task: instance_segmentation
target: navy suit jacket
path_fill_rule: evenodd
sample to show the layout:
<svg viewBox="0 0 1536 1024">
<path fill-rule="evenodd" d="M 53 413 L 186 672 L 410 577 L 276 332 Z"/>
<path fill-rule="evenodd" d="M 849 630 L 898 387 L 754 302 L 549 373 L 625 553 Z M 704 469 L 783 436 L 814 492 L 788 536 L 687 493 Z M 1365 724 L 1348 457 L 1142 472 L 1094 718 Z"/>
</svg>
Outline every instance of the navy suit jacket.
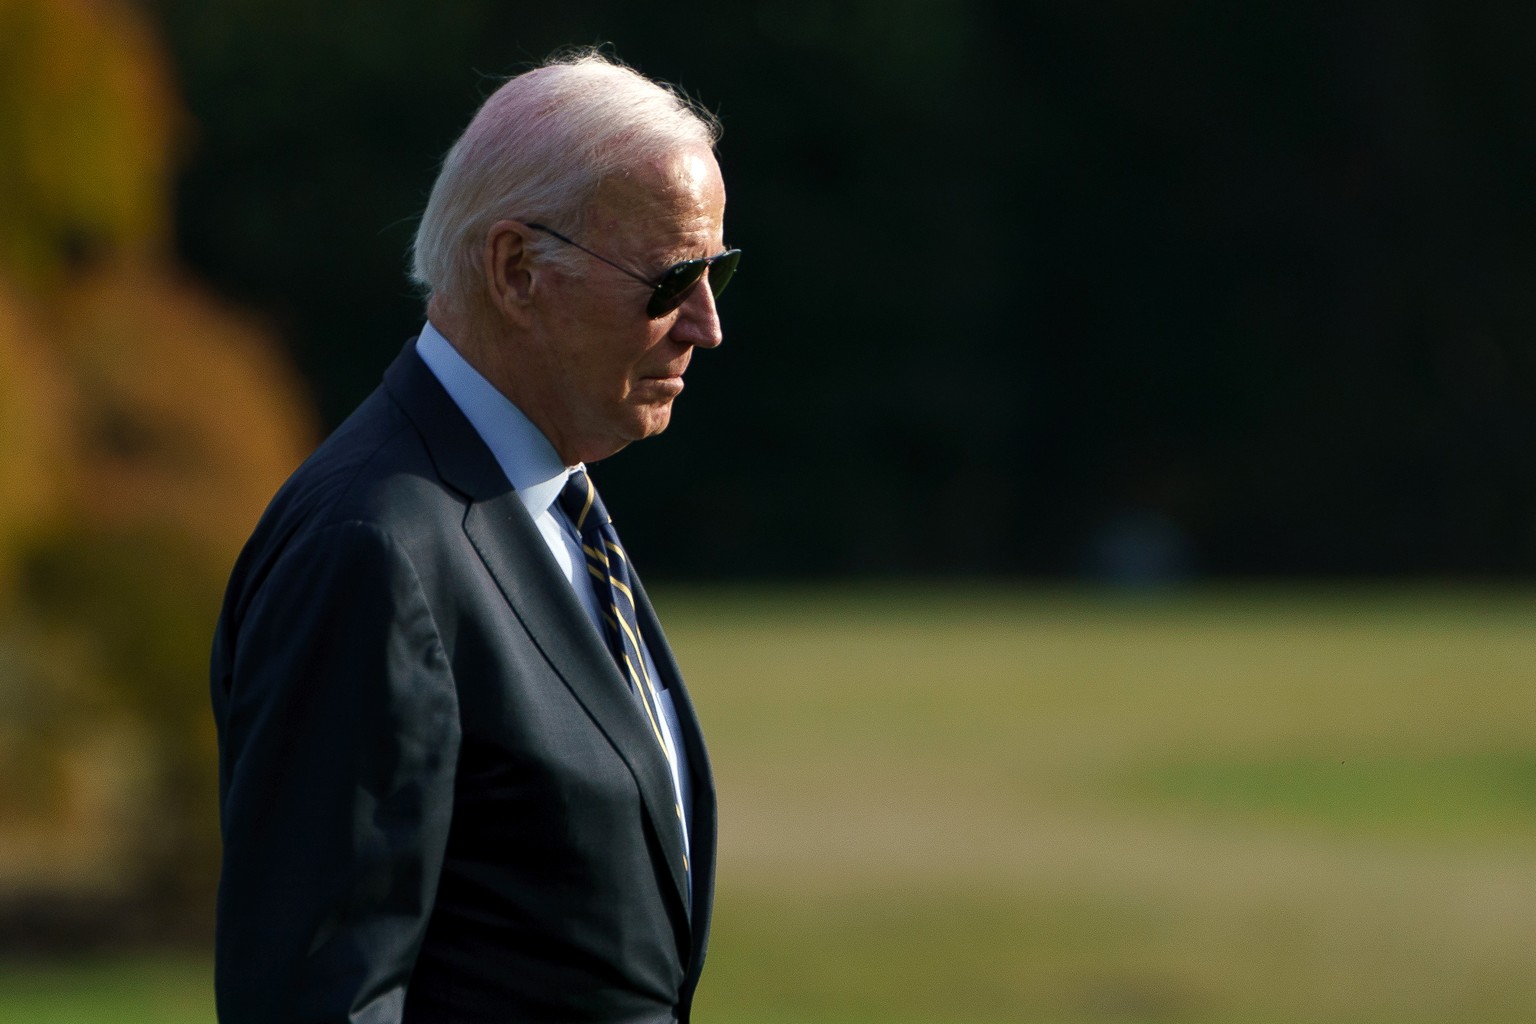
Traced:
<svg viewBox="0 0 1536 1024">
<path fill-rule="evenodd" d="M 223 858 L 216 946 L 216 1003 L 224 1024 L 439 1024 L 686 1021 L 705 953 L 712 900 L 716 823 L 713 783 L 694 711 L 649 600 L 637 590 L 641 629 L 678 710 L 694 794 L 690 863 L 686 863 L 668 766 L 636 699 L 492 454 L 411 346 L 394 363 L 377 389 L 280 489 L 236 564 L 217 629 L 212 658 L 213 705 L 219 736 Z"/>
</svg>

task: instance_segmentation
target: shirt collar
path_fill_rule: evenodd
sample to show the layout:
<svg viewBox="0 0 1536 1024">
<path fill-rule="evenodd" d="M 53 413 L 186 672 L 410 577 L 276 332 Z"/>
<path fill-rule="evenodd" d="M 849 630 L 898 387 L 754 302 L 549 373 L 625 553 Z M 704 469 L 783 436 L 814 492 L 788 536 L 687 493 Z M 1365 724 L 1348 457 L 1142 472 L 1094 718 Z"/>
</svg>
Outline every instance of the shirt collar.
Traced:
<svg viewBox="0 0 1536 1024">
<path fill-rule="evenodd" d="M 429 321 L 422 329 L 416 343 L 417 352 L 482 438 L 532 517 L 544 513 L 557 498 L 573 467 L 565 467 L 549 441 L 521 410 L 479 373 Z"/>
</svg>

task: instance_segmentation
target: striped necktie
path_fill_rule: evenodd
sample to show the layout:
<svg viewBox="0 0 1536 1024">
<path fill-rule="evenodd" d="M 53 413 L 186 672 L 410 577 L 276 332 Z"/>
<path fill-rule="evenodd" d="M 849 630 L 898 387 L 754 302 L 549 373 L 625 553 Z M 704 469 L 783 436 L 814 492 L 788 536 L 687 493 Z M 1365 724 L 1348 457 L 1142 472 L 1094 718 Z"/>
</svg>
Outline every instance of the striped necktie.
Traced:
<svg viewBox="0 0 1536 1024">
<path fill-rule="evenodd" d="M 604 506 L 588 476 L 582 469 L 573 470 L 559 497 L 560 506 L 576 527 L 605 624 L 609 649 L 643 707 L 652 730 L 675 775 L 676 759 L 662 729 L 661 699 L 655 681 L 651 679 L 641 645 L 634 592 L 634 575 Z"/>
</svg>

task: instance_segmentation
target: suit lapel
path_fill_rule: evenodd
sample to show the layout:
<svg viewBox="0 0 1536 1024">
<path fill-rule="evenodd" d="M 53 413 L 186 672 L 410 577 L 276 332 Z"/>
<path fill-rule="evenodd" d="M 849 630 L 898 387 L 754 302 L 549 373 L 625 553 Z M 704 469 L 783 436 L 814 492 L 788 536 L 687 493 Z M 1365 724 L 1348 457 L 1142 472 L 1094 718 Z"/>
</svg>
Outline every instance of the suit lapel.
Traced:
<svg viewBox="0 0 1536 1024">
<path fill-rule="evenodd" d="M 462 528 L 516 617 L 545 658 L 631 770 L 666 859 L 680 903 L 688 906 L 683 844 L 677 826 L 674 791 L 666 759 L 627 684 L 519 498 L 472 426 L 414 351 L 414 339 L 386 373 L 386 386 L 421 434 L 444 481 L 470 498 Z M 669 651 L 663 672 L 677 673 Z M 646 604 L 648 625 L 654 624 L 654 615 Z M 696 732 L 690 708 L 688 733 Z"/>
<path fill-rule="evenodd" d="M 463 527 L 505 596 L 512 611 L 579 702 L 607 737 L 633 773 L 669 864 L 679 898 L 686 902 L 684 855 L 675 812 L 676 799 L 667 762 L 638 703 L 563 575 L 559 572 L 520 500 L 513 493 L 471 506 Z"/>
<path fill-rule="evenodd" d="M 707 939 L 711 917 L 717 834 L 717 808 L 712 772 L 697 716 L 679 669 L 648 596 L 636 573 L 634 580 L 640 623 L 647 647 L 671 693 L 686 748 L 693 798 L 690 846 L 693 856 L 693 898 L 691 916 L 695 926 L 693 935 L 692 976 L 696 981 Z"/>
</svg>

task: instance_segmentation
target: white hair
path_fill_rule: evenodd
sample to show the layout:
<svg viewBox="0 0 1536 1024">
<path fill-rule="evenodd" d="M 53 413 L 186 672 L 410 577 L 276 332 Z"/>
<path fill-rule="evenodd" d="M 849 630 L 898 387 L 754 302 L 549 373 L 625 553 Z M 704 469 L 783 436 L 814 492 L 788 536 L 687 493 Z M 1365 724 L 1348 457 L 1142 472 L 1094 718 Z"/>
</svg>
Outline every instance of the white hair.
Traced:
<svg viewBox="0 0 1536 1024">
<path fill-rule="evenodd" d="M 591 48 L 567 53 L 505 82 L 484 103 L 447 154 L 430 195 L 413 244 L 411 276 L 429 297 L 439 296 L 456 306 L 482 288 L 481 252 L 490 227 L 503 218 L 544 223 L 564 233 L 580 232 L 587 204 L 605 178 L 648 159 L 662 158 L 694 146 L 713 148 L 720 135 L 719 120 L 670 86 L 654 82 Z M 570 258 L 545 237 L 534 248 L 535 255 L 552 259 Z"/>
</svg>

